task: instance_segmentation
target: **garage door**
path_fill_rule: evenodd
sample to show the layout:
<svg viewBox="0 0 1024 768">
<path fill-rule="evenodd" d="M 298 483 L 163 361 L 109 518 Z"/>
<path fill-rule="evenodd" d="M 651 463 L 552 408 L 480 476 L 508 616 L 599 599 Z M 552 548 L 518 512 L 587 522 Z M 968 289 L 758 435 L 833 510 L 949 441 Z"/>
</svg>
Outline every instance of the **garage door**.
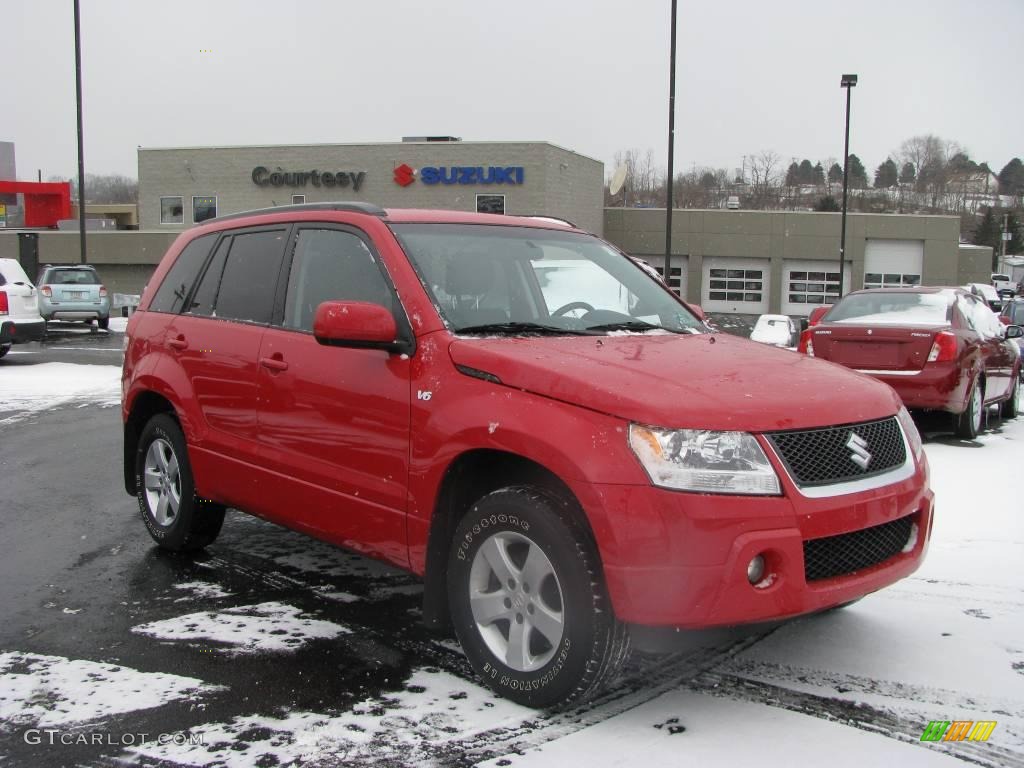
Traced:
<svg viewBox="0 0 1024 768">
<path fill-rule="evenodd" d="M 868 239 L 866 244 L 864 288 L 897 287 L 920 285 L 922 277 L 924 241 L 918 240 Z"/>
<path fill-rule="evenodd" d="M 804 316 L 817 306 L 835 303 L 838 297 L 839 283 L 838 261 L 812 260 L 785 260 L 783 266 L 783 284 L 781 310 L 784 314 Z M 850 277 L 851 272 L 848 264 L 844 271 L 844 293 L 851 289 Z"/>
<path fill-rule="evenodd" d="M 720 257 L 709 257 L 704 259 L 703 274 L 703 290 L 701 304 L 705 311 L 731 313 L 760 314 L 768 312 L 769 284 L 769 259 L 761 259 Z"/>
<path fill-rule="evenodd" d="M 673 255 L 671 258 L 670 275 L 668 283 L 673 290 L 684 299 L 686 299 L 687 283 L 688 255 Z M 659 274 L 663 276 L 664 266 L 664 255 L 632 254 L 644 261 L 656 270 Z"/>
</svg>

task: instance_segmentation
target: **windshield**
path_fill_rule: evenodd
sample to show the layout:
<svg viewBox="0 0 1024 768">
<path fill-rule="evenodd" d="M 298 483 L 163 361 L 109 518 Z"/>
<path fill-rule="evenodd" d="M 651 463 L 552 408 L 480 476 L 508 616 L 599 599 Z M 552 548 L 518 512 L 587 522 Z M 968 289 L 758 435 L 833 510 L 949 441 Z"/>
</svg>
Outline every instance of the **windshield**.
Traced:
<svg viewBox="0 0 1024 768">
<path fill-rule="evenodd" d="M 706 330 L 702 323 L 648 274 L 629 259 L 592 236 L 577 233 L 522 227 L 444 224 L 396 224 L 392 227 L 445 321 L 455 332 L 521 334 L 533 333 L 582 334 L 621 332 L 699 333 Z"/>
<path fill-rule="evenodd" d="M 830 310 L 824 319 L 829 322 L 854 324 L 938 326 L 948 325 L 952 299 L 950 295 L 939 293 L 915 293 L 879 292 L 875 293 L 859 293 L 848 295 Z"/>
</svg>

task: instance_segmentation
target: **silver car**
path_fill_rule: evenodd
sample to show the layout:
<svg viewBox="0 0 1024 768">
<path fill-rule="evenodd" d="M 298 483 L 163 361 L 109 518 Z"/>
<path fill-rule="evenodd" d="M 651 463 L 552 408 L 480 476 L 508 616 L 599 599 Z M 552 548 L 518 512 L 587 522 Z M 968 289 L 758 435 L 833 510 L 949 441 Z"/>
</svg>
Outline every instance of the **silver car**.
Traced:
<svg viewBox="0 0 1024 768">
<path fill-rule="evenodd" d="M 37 281 L 39 292 L 39 312 L 45 320 L 75 320 L 90 323 L 95 319 L 100 329 L 108 329 L 111 304 L 107 289 L 101 282 L 98 274 L 94 268 L 88 265 L 64 266 L 47 265 L 42 270 Z"/>
</svg>

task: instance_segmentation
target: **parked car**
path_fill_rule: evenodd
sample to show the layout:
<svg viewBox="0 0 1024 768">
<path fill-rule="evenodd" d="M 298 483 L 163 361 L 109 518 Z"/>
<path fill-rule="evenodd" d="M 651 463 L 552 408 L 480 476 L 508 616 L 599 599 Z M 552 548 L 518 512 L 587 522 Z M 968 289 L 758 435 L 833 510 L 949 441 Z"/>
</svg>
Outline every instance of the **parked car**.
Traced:
<svg viewBox="0 0 1024 768">
<path fill-rule="evenodd" d="M 1004 417 L 1011 418 L 1018 414 L 1020 397 L 1019 375 L 1021 360 L 1017 346 L 1010 340 L 1024 335 L 1024 329 L 1014 324 L 1004 329 L 986 304 L 978 297 L 960 288 L 923 288 L 875 289 L 854 292 L 841 299 L 822 319 L 820 323 L 802 334 L 799 351 L 859 370 L 892 386 L 909 409 L 932 409 L 951 412 L 954 430 L 958 436 L 973 439 L 980 432 L 983 413 L 986 406 L 999 404 Z"/>
<path fill-rule="evenodd" d="M 799 331 L 796 324 L 789 316 L 765 314 L 759 317 L 751 334 L 750 339 L 757 342 L 785 348 L 796 346 L 799 337 Z"/>
<path fill-rule="evenodd" d="M 1010 275 L 998 273 L 991 274 L 991 283 L 998 296 L 1012 296 L 1016 294 L 1018 290 L 1018 283 L 1014 281 Z"/>
<path fill-rule="evenodd" d="M 1024 297 L 1015 297 L 1005 301 L 1001 310 L 999 318 L 1003 325 L 1019 325 L 1024 326 Z"/>
<path fill-rule="evenodd" d="M 728 335 L 711 333 L 679 297 L 613 246 L 578 229 L 539 220 L 452 211 L 384 210 L 362 202 L 296 206 L 223 216 L 181 233 L 158 267 L 127 325 L 123 375 L 124 481 L 152 538 L 165 550 L 199 549 L 216 539 L 228 505 L 407 569 L 424 578 L 423 618 L 430 627 L 453 628 L 473 668 L 492 689 L 525 706 L 545 706 L 585 698 L 614 676 L 630 652 L 629 625 L 704 627 L 781 619 L 842 605 L 909 575 L 921 564 L 931 530 L 933 499 L 919 434 L 892 389 L 843 369 Z"/>
<path fill-rule="evenodd" d="M 6 258 L 0 258 L 0 357 L 5 356 L 14 344 L 40 340 L 45 336 L 45 323 L 39 313 L 37 301 L 37 292 L 17 260 Z"/>
<path fill-rule="evenodd" d="M 39 288 L 39 305 L 40 313 L 46 321 L 59 320 L 82 321 L 90 324 L 95 320 L 99 328 L 108 329 L 111 305 L 107 290 L 94 267 L 86 265 L 62 266 L 45 265 L 41 270 L 37 284 Z"/>
<path fill-rule="evenodd" d="M 992 285 L 981 283 L 969 283 L 963 288 L 973 294 L 983 301 L 991 311 L 998 313 L 1001 309 L 1003 305 L 1003 300 L 1001 296 Z"/>
</svg>

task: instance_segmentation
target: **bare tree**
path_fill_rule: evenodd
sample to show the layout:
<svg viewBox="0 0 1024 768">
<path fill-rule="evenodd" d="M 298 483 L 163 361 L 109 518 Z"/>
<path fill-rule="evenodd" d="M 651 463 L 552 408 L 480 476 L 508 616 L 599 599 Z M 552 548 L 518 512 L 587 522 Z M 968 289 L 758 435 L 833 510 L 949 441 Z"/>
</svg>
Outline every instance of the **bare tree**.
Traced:
<svg viewBox="0 0 1024 768">
<path fill-rule="evenodd" d="M 750 156 L 751 196 L 751 207 L 762 209 L 776 208 L 780 204 L 781 164 L 781 157 L 772 150 L 764 150 L 757 154 Z"/>
<path fill-rule="evenodd" d="M 136 179 L 116 174 L 100 175 L 86 173 L 85 178 L 85 195 L 87 203 L 99 204 L 138 203 L 138 183 Z M 78 200 L 77 185 L 77 178 L 69 178 L 61 176 L 50 176 L 47 181 L 56 182 L 70 181 L 72 199 Z"/>
</svg>

